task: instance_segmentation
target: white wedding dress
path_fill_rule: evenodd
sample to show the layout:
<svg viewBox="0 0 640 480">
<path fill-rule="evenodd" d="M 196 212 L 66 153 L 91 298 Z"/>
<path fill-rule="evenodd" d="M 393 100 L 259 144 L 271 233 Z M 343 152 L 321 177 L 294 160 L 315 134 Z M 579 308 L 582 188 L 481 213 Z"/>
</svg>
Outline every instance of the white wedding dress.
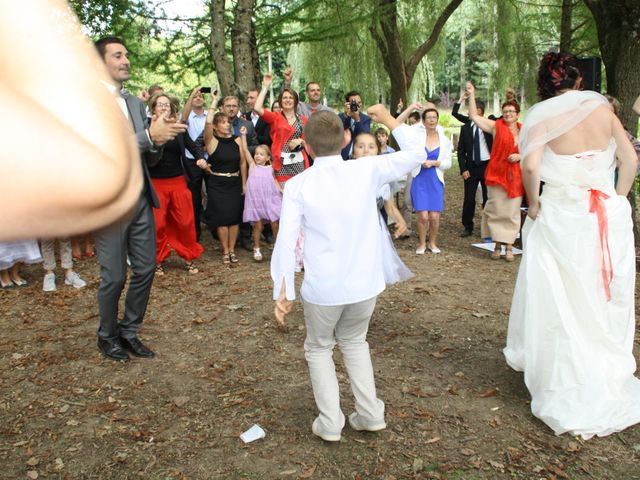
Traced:
<svg viewBox="0 0 640 480">
<path fill-rule="evenodd" d="M 621 430 L 640 421 L 640 382 L 633 374 L 637 366 L 632 352 L 635 325 L 634 310 L 635 258 L 630 204 L 625 197 L 617 195 L 614 189 L 615 143 L 612 139 L 606 149 L 573 155 L 558 155 L 545 145 L 540 170 L 541 180 L 545 182 L 540 200 L 540 213 L 535 222 L 528 217 L 523 228 L 524 254 L 518 275 L 510 314 L 505 358 L 511 367 L 524 373 L 525 382 L 532 398 L 530 410 L 558 435 L 567 432 L 587 439 L 595 435 L 604 436 Z M 604 193 L 606 198 L 592 189 Z"/>
</svg>

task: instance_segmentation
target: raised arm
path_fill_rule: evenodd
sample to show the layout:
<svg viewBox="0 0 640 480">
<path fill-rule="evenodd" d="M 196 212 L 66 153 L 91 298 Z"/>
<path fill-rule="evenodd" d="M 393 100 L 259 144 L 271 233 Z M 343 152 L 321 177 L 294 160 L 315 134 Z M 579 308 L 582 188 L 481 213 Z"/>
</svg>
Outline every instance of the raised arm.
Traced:
<svg viewBox="0 0 640 480">
<path fill-rule="evenodd" d="M 194 88 L 185 103 L 180 121 L 186 124 L 190 113 L 191 113 L 192 107 L 192 101 L 196 94 L 200 92 L 200 90 L 201 86 L 197 86 L 199 87 Z"/>
<path fill-rule="evenodd" d="M 482 130 L 487 133 L 494 135 L 495 133 L 495 121 L 484 117 L 478 114 L 475 98 L 475 88 L 472 83 L 468 81 L 466 84 L 466 90 L 468 94 L 468 102 L 469 118 Z"/>
<path fill-rule="evenodd" d="M 468 97 L 468 93 L 465 89 L 462 93 L 458 102 L 455 102 L 452 111 L 452 116 L 462 123 L 466 123 L 469 121 L 469 117 L 458 112 L 461 106 L 465 102 Z"/>
<path fill-rule="evenodd" d="M 383 124 L 391 131 L 405 122 L 411 112 L 415 110 L 419 104 L 417 103 L 412 104 L 396 118 L 391 115 L 382 104 L 374 105 L 367 110 L 367 114 L 374 122 Z"/>
<path fill-rule="evenodd" d="M 264 103 L 266 95 L 273 80 L 272 74 L 270 72 L 263 75 L 263 80 L 261 89 L 255 103 L 254 107 L 254 111 L 261 117 L 264 113 Z"/>
<path fill-rule="evenodd" d="M 405 123 L 411 113 L 416 110 L 420 110 L 418 111 L 424 110 L 424 108 L 420 103 L 416 102 L 411 104 L 402 112 L 395 118 L 401 123 Z"/>
<path fill-rule="evenodd" d="M 241 152 L 243 152 L 246 163 L 249 169 L 255 165 L 254 160 L 250 153 L 247 142 L 247 129 L 244 125 L 240 129 L 240 144 L 239 144 Z"/>
<path fill-rule="evenodd" d="M 209 144 L 213 137 L 213 119 L 215 114 L 215 110 L 212 105 L 208 110 L 205 122 L 204 135 L 204 143 L 205 149 L 210 155 L 213 151 L 209 151 Z"/>
</svg>

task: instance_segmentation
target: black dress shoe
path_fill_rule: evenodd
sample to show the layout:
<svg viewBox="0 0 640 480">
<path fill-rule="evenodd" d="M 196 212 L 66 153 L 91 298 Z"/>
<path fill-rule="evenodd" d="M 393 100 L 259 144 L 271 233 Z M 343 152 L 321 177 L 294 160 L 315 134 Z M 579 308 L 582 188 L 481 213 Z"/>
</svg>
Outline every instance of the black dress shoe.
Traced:
<svg viewBox="0 0 640 480">
<path fill-rule="evenodd" d="M 464 230 L 459 236 L 463 238 L 468 237 L 473 235 L 473 231 L 469 230 Z"/>
<path fill-rule="evenodd" d="M 155 356 L 154 352 L 148 348 L 136 337 L 128 338 L 120 337 L 120 341 L 123 347 L 134 355 L 138 357 L 151 358 Z"/>
<path fill-rule="evenodd" d="M 113 360 L 121 361 L 125 361 L 129 360 L 129 356 L 124 350 L 122 346 L 118 340 L 112 341 L 106 340 L 102 338 L 98 338 L 97 346 L 104 356 Z"/>
</svg>

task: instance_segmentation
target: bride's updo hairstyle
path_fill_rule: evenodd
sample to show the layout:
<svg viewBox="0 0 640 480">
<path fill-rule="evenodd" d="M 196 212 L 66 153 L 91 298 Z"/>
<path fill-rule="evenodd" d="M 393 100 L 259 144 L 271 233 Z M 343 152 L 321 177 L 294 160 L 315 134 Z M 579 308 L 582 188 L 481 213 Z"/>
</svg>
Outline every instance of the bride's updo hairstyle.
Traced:
<svg viewBox="0 0 640 480">
<path fill-rule="evenodd" d="M 540 100 L 545 100 L 554 96 L 558 90 L 569 89 L 573 89 L 578 79 L 582 76 L 579 67 L 579 63 L 577 57 L 571 53 L 563 52 L 548 52 L 543 57 L 540 63 L 538 72 L 537 89 Z"/>
</svg>

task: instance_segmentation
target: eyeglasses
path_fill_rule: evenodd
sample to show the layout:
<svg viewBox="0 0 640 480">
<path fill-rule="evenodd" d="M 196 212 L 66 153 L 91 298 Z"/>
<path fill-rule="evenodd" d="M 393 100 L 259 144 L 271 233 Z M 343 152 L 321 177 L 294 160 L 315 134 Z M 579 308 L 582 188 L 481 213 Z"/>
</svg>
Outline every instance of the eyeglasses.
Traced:
<svg viewBox="0 0 640 480">
<path fill-rule="evenodd" d="M 163 103 L 159 102 L 155 104 L 157 105 L 156 106 L 160 108 L 170 108 L 171 106 L 171 104 L 169 103 Z"/>
<path fill-rule="evenodd" d="M 503 114 L 512 113 L 514 114 L 518 112 L 514 109 L 506 109 L 502 111 Z"/>
</svg>

